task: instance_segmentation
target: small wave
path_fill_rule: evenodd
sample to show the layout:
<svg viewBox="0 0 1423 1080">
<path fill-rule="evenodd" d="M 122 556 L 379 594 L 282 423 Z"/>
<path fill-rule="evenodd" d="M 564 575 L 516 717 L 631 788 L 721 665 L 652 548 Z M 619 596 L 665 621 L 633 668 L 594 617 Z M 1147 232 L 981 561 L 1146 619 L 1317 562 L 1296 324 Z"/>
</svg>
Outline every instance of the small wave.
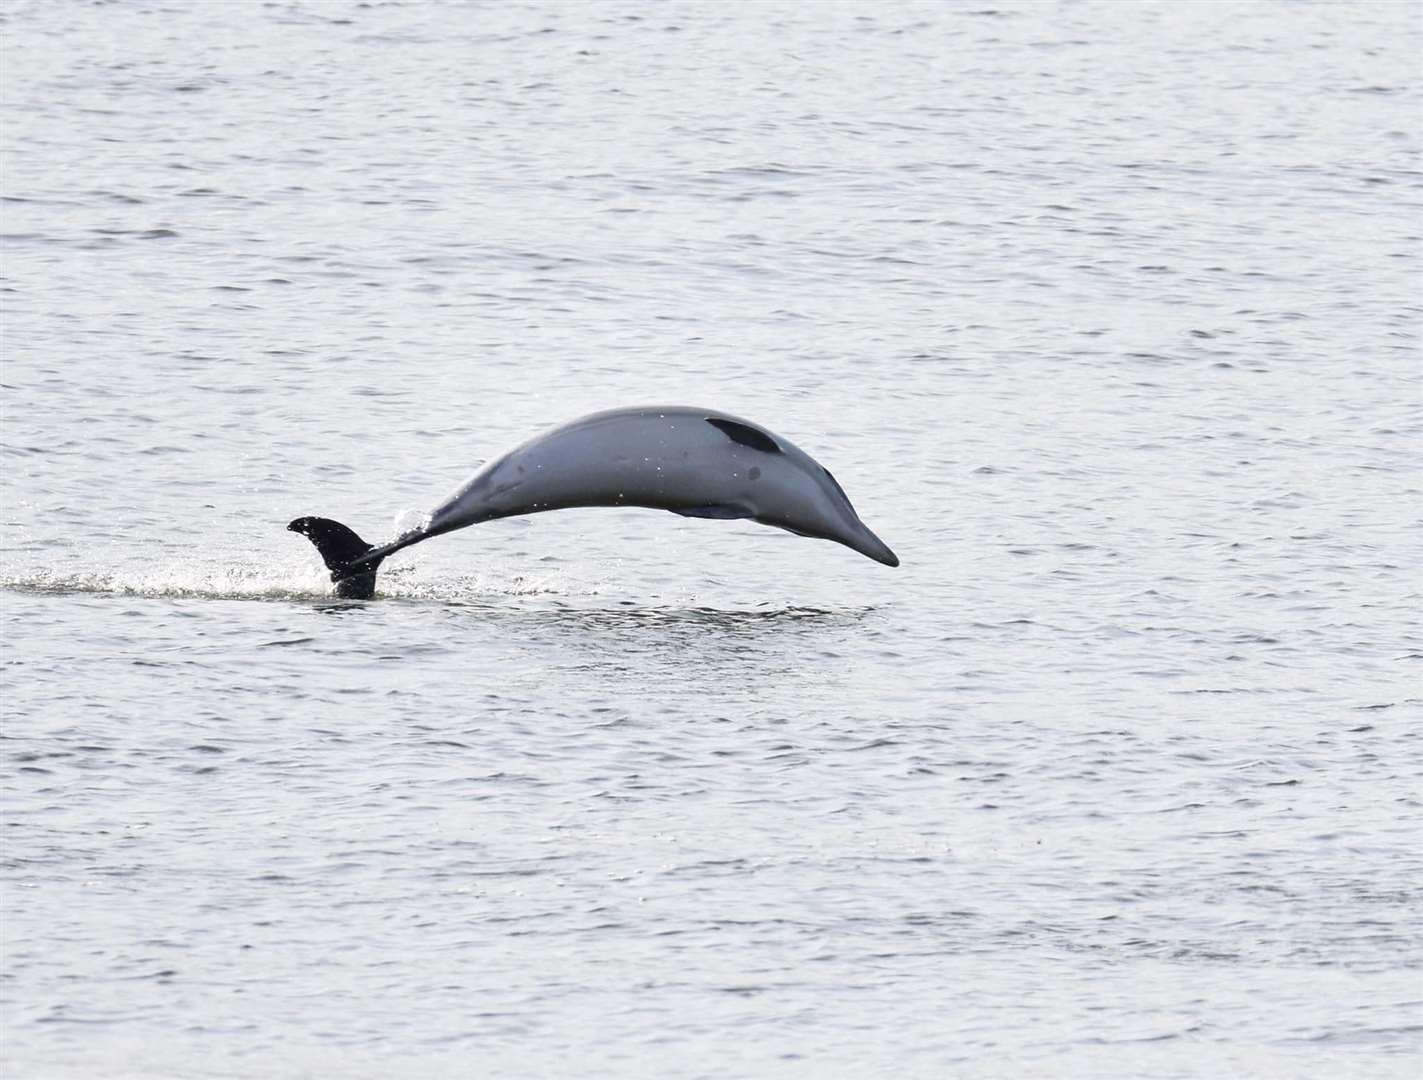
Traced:
<svg viewBox="0 0 1423 1080">
<path fill-rule="evenodd" d="M 740 636 L 799 626 L 819 627 L 856 623 L 875 609 L 868 607 L 835 610 L 795 606 L 769 606 L 751 609 L 725 609 L 702 606 L 581 606 L 562 601 L 553 606 L 505 612 L 507 616 L 525 625 L 536 625 L 584 634 L 600 635 L 611 632 L 693 634 L 699 637 L 707 631 Z"/>
</svg>

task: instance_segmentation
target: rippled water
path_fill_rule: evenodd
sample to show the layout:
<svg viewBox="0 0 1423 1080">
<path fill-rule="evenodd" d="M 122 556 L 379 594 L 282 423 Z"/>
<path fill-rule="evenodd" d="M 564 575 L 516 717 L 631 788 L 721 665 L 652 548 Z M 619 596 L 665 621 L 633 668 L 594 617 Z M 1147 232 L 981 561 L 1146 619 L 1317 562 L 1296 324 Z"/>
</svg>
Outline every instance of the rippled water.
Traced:
<svg viewBox="0 0 1423 1080">
<path fill-rule="evenodd" d="M 17 1076 L 1412 1076 L 1423 1053 L 1423 630 L 1420 626 L 1420 10 L 1416 5 L 1194 4 L 63 4 L 20 0 L 4 8 L 4 850 L 3 1060 Z M 492 523 L 418 546 L 389 563 L 376 602 L 338 602 L 290 517 L 326 513 L 379 540 L 456 485 L 482 460 L 545 426 L 600 407 L 676 401 L 732 410 L 784 434 L 826 463 L 905 565 L 893 572 L 841 548 L 742 523 L 696 522 L 648 511 L 577 511 Z"/>
</svg>

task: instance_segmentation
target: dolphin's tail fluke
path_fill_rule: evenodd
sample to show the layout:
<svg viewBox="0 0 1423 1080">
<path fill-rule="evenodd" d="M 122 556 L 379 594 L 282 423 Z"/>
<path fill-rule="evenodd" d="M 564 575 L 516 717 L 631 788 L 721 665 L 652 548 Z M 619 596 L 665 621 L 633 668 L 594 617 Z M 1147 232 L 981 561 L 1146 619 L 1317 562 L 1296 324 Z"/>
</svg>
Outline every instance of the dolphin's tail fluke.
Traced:
<svg viewBox="0 0 1423 1080">
<path fill-rule="evenodd" d="M 338 597 L 353 599 L 371 599 L 374 593 L 377 570 L 383 555 L 371 560 L 363 560 L 357 568 L 350 565 L 375 549 L 347 526 L 330 519 L 318 517 L 302 517 L 294 520 L 287 526 L 288 530 L 306 535 L 317 549 L 329 571 Z"/>
</svg>

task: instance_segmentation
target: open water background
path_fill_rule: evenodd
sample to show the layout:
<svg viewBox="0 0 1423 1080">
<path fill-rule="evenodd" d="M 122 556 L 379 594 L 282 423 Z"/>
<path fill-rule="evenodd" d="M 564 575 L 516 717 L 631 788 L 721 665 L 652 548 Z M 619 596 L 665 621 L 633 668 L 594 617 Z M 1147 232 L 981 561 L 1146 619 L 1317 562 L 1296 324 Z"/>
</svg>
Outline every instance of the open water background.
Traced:
<svg viewBox="0 0 1423 1080">
<path fill-rule="evenodd" d="M 1420 298 L 1420 8 L 1417 4 L 1189 3 L 95 3 L 12 0 L 3 7 L 3 979 L 3 1061 L 10 1077 L 806 1077 L 1415 1077 L 1423 1050 L 1423 694 Z M 424 544 L 390 562 L 377 602 L 333 603 L 316 557 L 285 521 L 323 512 L 377 539 L 448 492 L 484 459 L 555 421 L 623 403 L 702 403 L 759 420 L 819 457 L 905 564 L 893 572 L 831 544 L 647 511 L 580 511 L 493 523 Z"/>
</svg>

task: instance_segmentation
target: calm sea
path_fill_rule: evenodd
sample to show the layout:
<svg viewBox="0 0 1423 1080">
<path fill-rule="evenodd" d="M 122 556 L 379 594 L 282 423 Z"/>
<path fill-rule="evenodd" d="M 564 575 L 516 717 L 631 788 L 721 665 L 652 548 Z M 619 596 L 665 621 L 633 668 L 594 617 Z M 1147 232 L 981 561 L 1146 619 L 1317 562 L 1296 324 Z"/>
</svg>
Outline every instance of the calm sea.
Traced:
<svg viewBox="0 0 1423 1080">
<path fill-rule="evenodd" d="M 704 3 L 9 2 L 3 10 L 3 422 L 0 1060 L 11 1078 L 317 1078 L 1414 1077 L 1423 1066 L 1423 243 L 1423 7 L 1399 3 Z M 738 522 L 690 521 L 651 511 L 574 511 L 492 523 L 422 544 L 388 563 L 375 602 L 339 602 L 291 517 L 328 514 L 382 540 L 511 443 L 592 409 L 639 403 L 708 405 L 757 420 L 817 455 L 904 563 L 892 571 L 840 547 Z"/>
</svg>

